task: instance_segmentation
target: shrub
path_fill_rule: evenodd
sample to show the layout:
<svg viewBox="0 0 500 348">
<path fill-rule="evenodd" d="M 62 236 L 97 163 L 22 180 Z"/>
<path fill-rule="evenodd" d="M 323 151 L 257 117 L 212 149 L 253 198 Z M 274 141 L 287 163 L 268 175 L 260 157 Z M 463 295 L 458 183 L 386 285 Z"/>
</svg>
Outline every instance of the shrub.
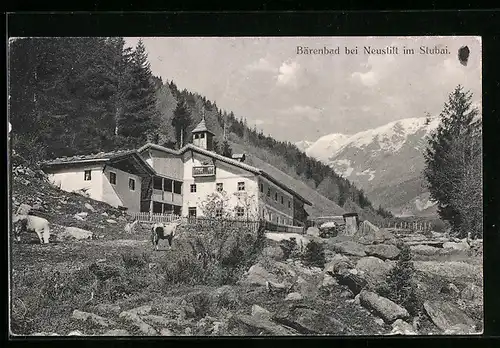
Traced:
<svg viewBox="0 0 500 348">
<path fill-rule="evenodd" d="M 255 263 L 264 245 L 265 234 L 263 230 L 259 230 L 257 234 L 242 229 L 232 228 L 225 229 L 215 223 L 209 230 L 205 229 L 186 230 L 186 234 L 197 233 L 192 237 L 187 239 L 186 244 L 191 248 L 191 255 L 172 264 L 165 264 L 166 281 L 193 284 L 223 285 L 234 284 L 251 264 Z"/>
<path fill-rule="evenodd" d="M 406 308 L 412 316 L 417 316 L 420 312 L 422 305 L 417 293 L 417 287 L 415 281 L 415 270 L 409 246 L 401 242 L 398 247 L 401 251 L 396 265 L 389 273 L 386 282 L 378 287 L 377 292 L 381 295 Z"/>
<path fill-rule="evenodd" d="M 298 245 L 295 238 L 291 238 L 288 240 L 284 239 L 280 241 L 279 245 L 283 252 L 284 258 L 287 259 L 294 256 L 298 253 Z"/>
<path fill-rule="evenodd" d="M 189 297 L 189 301 L 192 305 L 195 311 L 196 318 L 202 318 L 211 313 L 213 308 L 212 307 L 212 301 L 213 301 L 212 297 L 209 293 L 205 292 L 197 292 L 190 296 Z"/>
<path fill-rule="evenodd" d="M 141 253 L 143 254 L 134 253 L 130 254 L 131 253 L 122 253 L 121 255 L 124 266 L 127 269 L 133 269 L 142 268 L 146 267 L 151 260 L 151 258 L 149 254 L 145 252 Z"/>
<path fill-rule="evenodd" d="M 204 284 L 207 277 L 207 274 L 203 268 L 201 262 L 192 257 L 188 255 L 177 260 L 173 262 L 162 262 L 162 268 L 164 271 L 164 278 L 166 283 L 171 283 L 176 284 L 181 283 L 193 285 L 196 284 Z M 164 287 L 168 289 L 168 286 Z"/>
<path fill-rule="evenodd" d="M 325 254 L 323 245 L 319 243 L 314 241 L 310 241 L 307 245 L 304 253 L 302 258 L 304 263 L 309 266 L 314 266 L 318 267 L 323 268 L 326 262 Z"/>
</svg>

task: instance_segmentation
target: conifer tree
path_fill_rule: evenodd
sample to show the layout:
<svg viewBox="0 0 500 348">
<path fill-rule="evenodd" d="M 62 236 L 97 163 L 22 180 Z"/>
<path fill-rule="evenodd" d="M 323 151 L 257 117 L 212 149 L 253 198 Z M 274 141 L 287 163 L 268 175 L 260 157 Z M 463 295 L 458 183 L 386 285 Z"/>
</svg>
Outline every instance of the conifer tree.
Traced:
<svg viewBox="0 0 500 348">
<path fill-rule="evenodd" d="M 178 149 L 185 145 L 185 140 L 187 137 L 187 129 L 192 122 L 191 118 L 191 114 L 186 104 L 182 98 L 179 98 L 177 104 L 172 121 L 172 125 L 175 129 L 176 138 Z"/>
<path fill-rule="evenodd" d="M 229 158 L 232 158 L 232 150 L 227 139 L 225 139 L 222 144 L 222 155 Z"/>
<path fill-rule="evenodd" d="M 426 166 L 424 174 L 427 181 L 432 199 L 438 202 L 438 213 L 442 219 L 449 222 L 454 233 L 461 237 L 467 236 L 471 233 L 482 235 L 482 165 L 481 158 L 482 154 L 480 124 L 474 121 L 479 112 L 477 108 L 472 107 L 472 94 L 459 85 L 450 95 L 440 115 L 441 123 L 429 139 L 428 146 L 424 154 Z"/>
<path fill-rule="evenodd" d="M 129 146 L 136 147 L 141 145 L 153 136 L 157 128 L 154 121 L 157 119 L 156 98 L 154 85 L 145 47 L 140 39 L 132 55 L 130 70 L 130 79 L 131 84 L 130 88 L 125 94 L 128 104 L 122 118 L 122 125 L 119 129 L 119 135 L 127 138 Z"/>
</svg>

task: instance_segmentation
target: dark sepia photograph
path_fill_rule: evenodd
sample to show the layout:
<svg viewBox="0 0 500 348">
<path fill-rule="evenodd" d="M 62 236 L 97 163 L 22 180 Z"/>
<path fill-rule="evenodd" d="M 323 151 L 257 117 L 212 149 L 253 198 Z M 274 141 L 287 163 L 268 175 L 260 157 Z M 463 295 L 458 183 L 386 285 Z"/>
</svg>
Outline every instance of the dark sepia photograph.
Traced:
<svg viewBox="0 0 500 348">
<path fill-rule="evenodd" d="M 474 335 L 483 334 L 483 249 L 482 50 L 481 37 L 474 36 L 274 37 L 10 37 L 7 48 L 8 94 L 7 127 L 9 207 L 8 256 L 9 271 L 9 332 L 11 337 L 55 336 L 143 337 L 357 336 Z"/>
</svg>

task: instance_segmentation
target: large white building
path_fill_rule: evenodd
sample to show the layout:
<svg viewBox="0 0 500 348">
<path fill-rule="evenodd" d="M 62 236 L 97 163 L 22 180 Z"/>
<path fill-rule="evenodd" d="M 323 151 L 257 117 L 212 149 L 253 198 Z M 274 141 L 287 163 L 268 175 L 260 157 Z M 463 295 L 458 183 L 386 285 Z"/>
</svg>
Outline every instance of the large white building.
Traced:
<svg viewBox="0 0 500 348">
<path fill-rule="evenodd" d="M 128 159 L 128 166 L 122 165 L 118 168 L 113 167 L 115 155 L 102 154 L 85 163 L 85 157 L 58 159 L 45 163 L 44 170 L 51 174 L 52 180 L 65 190 L 77 190 L 89 186 L 92 198 L 104 201 L 115 206 L 123 206 L 132 211 L 160 213 L 172 213 L 184 216 L 204 216 L 208 214 L 218 217 L 228 217 L 246 219 L 263 219 L 282 225 L 302 225 L 308 217 L 303 204 L 312 205 L 291 188 L 285 185 L 263 170 L 244 163 L 245 156 L 226 157 L 213 152 L 213 133 L 208 130 L 204 118 L 193 131 L 193 143 L 176 150 L 149 143 L 135 151 L 125 153 L 123 160 Z M 90 169 L 93 175 L 89 184 L 87 174 Z M 109 173 L 115 173 L 111 184 Z M 134 179 L 134 191 L 130 188 Z M 101 162 L 96 162 L 97 158 L 102 158 Z"/>
</svg>

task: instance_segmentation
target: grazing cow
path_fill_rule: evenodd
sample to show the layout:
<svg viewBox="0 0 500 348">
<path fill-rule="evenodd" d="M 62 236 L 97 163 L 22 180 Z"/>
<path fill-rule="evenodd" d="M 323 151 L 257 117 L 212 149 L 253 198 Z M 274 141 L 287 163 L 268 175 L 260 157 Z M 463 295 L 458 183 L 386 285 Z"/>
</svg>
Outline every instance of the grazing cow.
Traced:
<svg viewBox="0 0 500 348">
<path fill-rule="evenodd" d="M 125 227 L 124 228 L 125 232 L 129 234 L 135 232 L 136 225 L 137 225 L 139 221 L 136 219 L 131 223 L 127 223 Z"/>
<path fill-rule="evenodd" d="M 45 244 L 49 243 L 50 232 L 49 223 L 46 219 L 37 216 L 31 215 L 14 215 L 13 218 L 14 235 L 17 242 L 20 242 L 20 234 L 23 232 L 35 232 L 39 239 L 41 244 Z"/>
<path fill-rule="evenodd" d="M 169 243 L 169 247 L 173 246 L 172 245 L 172 240 L 176 233 L 177 228 L 180 224 L 180 221 L 172 222 L 167 224 L 159 223 L 155 223 L 152 227 L 152 233 L 151 237 L 152 243 L 156 250 L 158 250 L 158 244 L 160 239 L 167 239 Z"/>
</svg>

